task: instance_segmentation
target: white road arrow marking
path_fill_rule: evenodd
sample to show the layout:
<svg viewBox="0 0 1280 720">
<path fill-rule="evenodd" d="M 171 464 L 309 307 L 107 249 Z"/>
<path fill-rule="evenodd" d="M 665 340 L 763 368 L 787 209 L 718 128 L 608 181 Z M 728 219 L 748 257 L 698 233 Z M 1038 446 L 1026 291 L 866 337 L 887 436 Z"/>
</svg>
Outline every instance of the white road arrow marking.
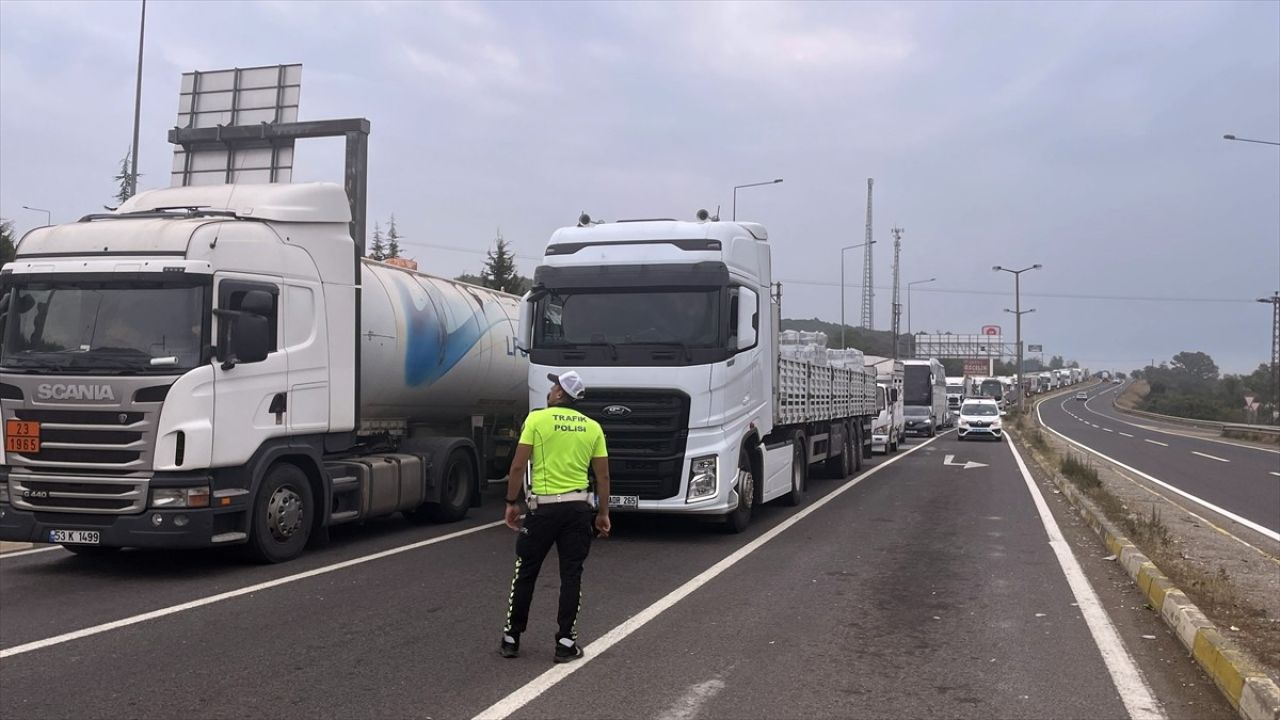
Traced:
<svg viewBox="0 0 1280 720">
<path fill-rule="evenodd" d="M 944 466 L 954 466 L 961 467 L 964 469 L 969 469 L 979 467 L 987 467 L 987 464 L 971 461 L 967 461 L 963 463 L 954 462 L 955 455 L 949 454 L 944 457 Z"/>
</svg>

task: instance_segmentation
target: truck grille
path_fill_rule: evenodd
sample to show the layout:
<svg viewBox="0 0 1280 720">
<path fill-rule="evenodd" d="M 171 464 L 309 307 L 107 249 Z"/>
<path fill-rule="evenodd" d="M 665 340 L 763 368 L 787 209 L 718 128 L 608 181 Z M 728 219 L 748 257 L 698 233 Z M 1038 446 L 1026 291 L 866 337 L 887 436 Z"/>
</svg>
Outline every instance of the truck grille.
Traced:
<svg viewBox="0 0 1280 720">
<path fill-rule="evenodd" d="M 41 452 L 30 455 L 10 453 L 18 462 L 12 463 L 30 467 L 141 470 L 150 467 L 143 456 L 150 445 L 149 435 L 152 428 L 148 413 L 138 411 L 54 410 L 19 408 L 13 411 L 12 417 L 19 420 L 40 422 L 41 426 Z"/>
<path fill-rule="evenodd" d="M 119 514 L 140 512 L 146 508 L 148 478 L 45 475 L 32 475 L 12 473 L 9 478 L 9 490 L 12 503 L 20 509 L 36 511 L 67 511 L 89 513 L 112 513 Z"/>
<path fill-rule="evenodd" d="M 615 495 L 636 495 L 643 499 L 653 500 L 671 498 L 679 493 L 687 444 L 690 400 L 686 394 L 667 390 L 621 390 L 593 388 L 575 408 L 600 423 L 605 434 L 610 458 L 611 493 Z"/>
</svg>

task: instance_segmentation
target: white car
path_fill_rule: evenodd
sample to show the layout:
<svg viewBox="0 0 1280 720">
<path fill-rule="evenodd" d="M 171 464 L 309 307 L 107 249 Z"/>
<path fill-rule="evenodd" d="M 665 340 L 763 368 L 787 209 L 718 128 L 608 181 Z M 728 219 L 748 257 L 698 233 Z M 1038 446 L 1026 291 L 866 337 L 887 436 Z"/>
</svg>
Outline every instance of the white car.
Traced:
<svg viewBox="0 0 1280 720">
<path fill-rule="evenodd" d="M 1076 400 L 1086 401 L 1090 398 L 1086 392 L 1078 392 L 1075 397 Z"/>
<path fill-rule="evenodd" d="M 961 406 L 957 420 L 957 438 L 962 441 L 970 437 L 986 437 L 1001 440 L 1003 433 L 1002 418 L 1005 414 L 1000 408 L 997 400 L 986 398 L 974 398 L 965 400 Z"/>
</svg>

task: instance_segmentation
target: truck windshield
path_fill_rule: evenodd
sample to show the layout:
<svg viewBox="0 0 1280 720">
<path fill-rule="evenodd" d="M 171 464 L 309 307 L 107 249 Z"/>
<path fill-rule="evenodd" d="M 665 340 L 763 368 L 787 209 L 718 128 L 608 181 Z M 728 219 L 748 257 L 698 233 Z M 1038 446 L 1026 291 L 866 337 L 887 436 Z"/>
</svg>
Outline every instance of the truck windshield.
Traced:
<svg viewBox="0 0 1280 720">
<path fill-rule="evenodd" d="M 718 288 L 662 292 L 600 291 L 551 293 L 539 303 L 534 346 L 553 347 L 592 345 L 669 345 L 689 348 L 722 346 L 720 320 L 721 292 Z"/>
<path fill-rule="evenodd" d="M 7 368 L 30 368 L 48 371 L 171 372 L 189 369 L 202 362 L 205 333 L 206 287 L 188 283 L 51 281 L 12 285 L 7 292 L 0 364 Z"/>
</svg>

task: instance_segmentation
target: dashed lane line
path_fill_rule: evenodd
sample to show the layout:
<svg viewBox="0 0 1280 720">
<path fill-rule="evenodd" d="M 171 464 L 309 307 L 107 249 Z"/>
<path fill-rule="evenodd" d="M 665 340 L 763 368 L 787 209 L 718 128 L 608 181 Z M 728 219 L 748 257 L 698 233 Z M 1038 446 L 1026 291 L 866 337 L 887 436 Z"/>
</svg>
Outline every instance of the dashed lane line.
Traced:
<svg viewBox="0 0 1280 720">
<path fill-rule="evenodd" d="M 1173 492 L 1274 541 L 1280 542 L 1280 532 L 1275 531 L 1211 503 L 1173 485 L 1100 452 L 1068 436 L 1046 424 L 1040 412 L 1040 404 L 1036 404 L 1036 412 L 1037 420 L 1041 426 L 1070 444 L 1109 462 L 1161 487 Z M 1147 439 L 1146 442 L 1161 445 L 1165 444 Z"/>
<path fill-rule="evenodd" d="M 1134 437 L 1134 435 L 1127 433 L 1123 432 L 1119 432 L 1120 435 L 1125 437 L 1132 438 Z"/>
<path fill-rule="evenodd" d="M 1164 447 L 1169 447 L 1169 445 L 1165 443 L 1149 439 L 1144 439 L 1145 442 Z"/>
<path fill-rule="evenodd" d="M 1220 462 L 1227 463 L 1231 462 L 1229 460 L 1196 451 L 1191 451 L 1193 455 L 1196 455 L 1202 457 Z"/>
</svg>

